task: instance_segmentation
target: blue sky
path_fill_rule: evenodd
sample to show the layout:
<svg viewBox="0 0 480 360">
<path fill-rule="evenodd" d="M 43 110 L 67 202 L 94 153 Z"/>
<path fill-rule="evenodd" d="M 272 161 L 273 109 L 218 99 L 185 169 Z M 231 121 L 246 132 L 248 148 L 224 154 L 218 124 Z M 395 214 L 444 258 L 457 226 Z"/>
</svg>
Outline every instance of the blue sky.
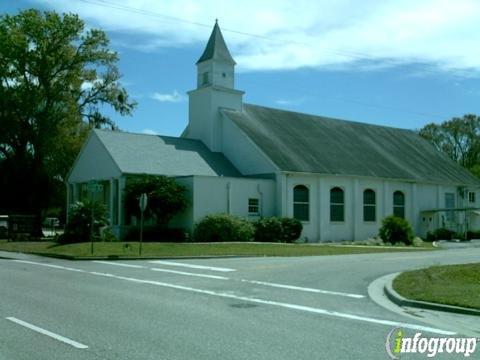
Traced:
<svg viewBox="0 0 480 360">
<path fill-rule="evenodd" d="M 468 113 L 480 114 L 480 0 L 383 0 L 292 1 L 286 0 L 243 1 L 211 0 L 199 1 L 187 0 L 167 1 L 145 0 L 27 0 L 11 1 L 0 2 L 0 12 L 14 13 L 30 7 L 61 12 L 76 12 L 91 27 L 104 29 L 111 40 L 111 48 L 119 53 L 123 85 L 139 105 L 131 118 L 108 112 L 122 130 L 178 136 L 186 125 L 188 117 L 188 100 L 186 92 L 195 88 L 196 72 L 195 63 L 201 54 L 217 17 L 228 46 L 236 62 L 236 88 L 245 91 L 244 102 L 331 117 L 404 128 L 417 129 L 431 122 L 439 122 Z"/>
</svg>

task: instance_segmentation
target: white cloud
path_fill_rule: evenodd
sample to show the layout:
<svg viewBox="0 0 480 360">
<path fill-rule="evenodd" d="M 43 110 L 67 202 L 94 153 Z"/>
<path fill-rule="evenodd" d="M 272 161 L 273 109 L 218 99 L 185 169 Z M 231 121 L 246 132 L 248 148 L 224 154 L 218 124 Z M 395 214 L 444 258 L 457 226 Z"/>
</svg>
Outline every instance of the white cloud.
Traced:
<svg viewBox="0 0 480 360">
<path fill-rule="evenodd" d="M 302 104 L 307 100 L 304 98 L 294 98 L 292 99 L 281 99 L 275 100 L 275 103 L 282 106 L 297 106 Z"/>
<path fill-rule="evenodd" d="M 154 135 L 158 135 L 158 132 L 154 131 L 156 130 L 148 129 L 144 129 L 141 131 L 143 134 Z"/>
<path fill-rule="evenodd" d="M 138 35 L 142 41 L 126 40 L 125 45 L 150 51 L 163 47 L 196 45 L 205 44 L 215 18 L 219 19 L 226 40 L 241 71 L 295 69 L 301 67 L 349 67 L 368 69 L 405 63 L 425 63 L 444 70 L 468 70 L 480 68 L 480 27 L 477 22 L 480 17 L 480 0 L 361 0 L 298 0 L 294 2 L 287 0 L 246 0 L 241 2 L 230 0 L 206 0 L 200 3 L 194 0 L 159 1 L 153 0 L 141 0 L 103 1 L 101 7 L 90 2 L 50 0 L 56 10 L 77 12 L 88 21 L 109 31 L 116 31 L 120 34 Z M 109 7 L 111 3 L 115 3 L 114 7 L 131 7 L 141 9 L 144 13 L 121 10 Z M 259 35 L 254 37 L 227 31 L 229 29 Z M 169 17 L 180 17 L 188 22 L 176 21 Z M 207 24 L 206 28 L 191 23 Z"/>
<path fill-rule="evenodd" d="M 169 102 L 174 103 L 181 102 L 185 100 L 185 97 L 182 95 L 176 90 L 175 90 L 171 93 L 160 93 L 156 92 L 152 94 L 151 94 L 150 98 L 151 98 L 160 102 Z"/>
</svg>

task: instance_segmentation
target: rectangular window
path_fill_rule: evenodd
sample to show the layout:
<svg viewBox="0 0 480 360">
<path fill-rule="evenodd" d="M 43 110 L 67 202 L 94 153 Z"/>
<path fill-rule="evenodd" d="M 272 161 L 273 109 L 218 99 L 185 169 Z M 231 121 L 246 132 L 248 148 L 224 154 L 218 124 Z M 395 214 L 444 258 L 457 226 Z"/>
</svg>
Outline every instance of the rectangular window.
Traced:
<svg viewBox="0 0 480 360">
<path fill-rule="evenodd" d="M 330 220 L 333 222 L 343 222 L 344 220 L 344 205 L 342 204 L 331 204 L 330 209 Z"/>
<path fill-rule="evenodd" d="M 474 192 L 469 192 L 468 195 L 469 203 L 475 203 L 476 201 L 476 193 Z"/>
<path fill-rule="evenodd" d="M 309 189 L 304 185 L 296 185 L 293 190 L 293 217 L 301 221 L 309 221 Z"/>
<path fill-rule="evenodd" d="M 401 191 L 395 191 L 393 195 L 393 215 L 397 217 L 404 218 L 405 218 L 405 196 L 403 192 Z"/>
<path fill-rule="evenodd" d="M 294 206 L 294 218 L 295 218 L 301 221 L 309 221 L 309 206 L 307 202 L 307 204 L 295 203 Z"/>
<path fill-rule="evenodd" d="M 88 187 L 87 183 L 82 183 L 80 184 L 79 185 L 80 189 L 79 194 L 79 198 L 78 200 L 82 202 L 87 200 L 88 198 Z"/>
<path fill-rule="evenodd" d="M 449 209 L 453 209 L 455 206 L 455 194 L 453 193 L 445 193 L 445 208 Z M 449 222 L 453 222 L 454 220 L 454 212 L 452 211 L 447 211 L 446 214 L 446 220 Z"/>
<path fill-rule="evenodd" d="M 376 210 L 375 205 L 364 205 L 364 221 L 367 222 L 375 222 L 376 220 Z"/>
<path fill-rule="evenodd" d="M 259 215 L 260 213 L 259 203 L 259 199 L 257 198 L 249 198 L 248 201 L 248 214 L 251 215 Z"/>
<path fill-rule="evenodd" d="M 330 190 L 330 221 L 335 222 L 341 222 L 345 221 L 344 208 L 345 202 L 343 189 L 339 188 L 340 187 L 335 187 Z"/>
<path fill-rule="evenodd" d="M 405 210 L 404 206 L 394 206 L 393 211 L 393 215 L 397 217 L 404 218 L 405 218 Z"/>
<path fill-rule="evenodd" d="M 376 220 L 376 194 L 373 190 L 369 189 L 368 189 L 363 192 L 364 208 L 363 216 L 365 222 L 375 222 Z"/>
</svg>

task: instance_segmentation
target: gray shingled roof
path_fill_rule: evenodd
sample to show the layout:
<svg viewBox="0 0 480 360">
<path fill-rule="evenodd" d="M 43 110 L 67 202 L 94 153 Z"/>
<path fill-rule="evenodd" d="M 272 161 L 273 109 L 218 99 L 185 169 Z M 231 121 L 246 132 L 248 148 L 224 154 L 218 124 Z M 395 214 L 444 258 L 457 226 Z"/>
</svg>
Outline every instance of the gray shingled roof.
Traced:
<svg viewBox="0 0 480 360">
<path fill-rule="evenodd" d="M 196 64 L 205 61 L 212 59 L 224 61 L 232 64 L 236 64 L 231 55 L 227 47 L 220 29 L 217 22 L 216 22 L 212 32 L 205 49 L 203 53 L 199 59 Z"/>
<path fill-rule="evenodd" d="M 363 176 L 442 183 L 480 185 L 479 179 L 439 152 L 425 140 L 417 135 L 414 131 L 334 119 L 269 108 L 245 104 L 243 111 L 223 110 L 221 111 L 246 133 L 254 142 L 280 169 L 285 171 Z"/>
<path fill-rule="evenodd" d="M 235 167 L 220 153 L 211 152 L 201 141 L 189 139 L 164 136 L 151 135 L 102 130 L 93 130 L 124 174 L 144 174 L 175 176 L 201 175 L 216 176 L 227 176 L 236 177 L 241 175 Z"/>
</svg>

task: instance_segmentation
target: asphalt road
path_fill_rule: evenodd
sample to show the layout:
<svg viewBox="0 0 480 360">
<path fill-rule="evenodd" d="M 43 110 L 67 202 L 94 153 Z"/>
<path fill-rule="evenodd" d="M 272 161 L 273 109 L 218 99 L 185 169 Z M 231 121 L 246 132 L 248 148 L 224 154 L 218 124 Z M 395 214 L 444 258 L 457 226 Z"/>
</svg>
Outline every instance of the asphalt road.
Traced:
<svg viewBox="0 0 480 360">
<path fill-rule="evenodd" d="M 441 328 L 391 312 L 378 305 L 368 297 L 367 288 L 372 281 L 385 274 L 436 264 L 479 262 L 480 248 L 427 252 L 284 258 L 255 258 L 175 260 L 170 262 L 130 261 L 106 262 L 70 261 L 9 254 L 13 259 L 0 259 L 0 359 L 170 359 L 387 359 L 385 344 L 387 334 L 399 323 L 408 332 L 420 331 L 427 336 L 441 336 L 445 332 L 454 331 L 454 326 Z M 446 355 L 438 358 L 463 358 L 462 355 Z M 469 358 L 480 358 L 480 349 Z M 428 357 L 406 355 L 402 359 Z"/>
</svg>

